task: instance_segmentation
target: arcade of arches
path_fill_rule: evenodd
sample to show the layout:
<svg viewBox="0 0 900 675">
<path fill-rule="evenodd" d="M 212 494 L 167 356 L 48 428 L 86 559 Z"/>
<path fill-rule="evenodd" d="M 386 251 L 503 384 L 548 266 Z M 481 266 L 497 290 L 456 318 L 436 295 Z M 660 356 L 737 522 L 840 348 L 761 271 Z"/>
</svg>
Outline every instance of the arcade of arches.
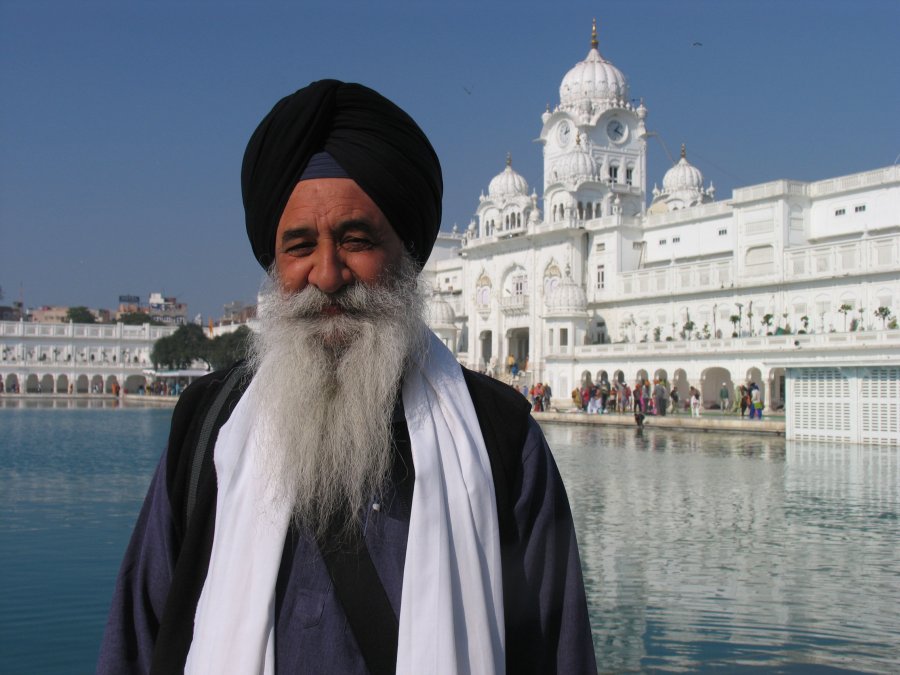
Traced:
<svg viewBox="0 0 900 675">
<path fill-rule="evenodd" d="M 115 394 L 122 390 L 127 394 L 137 394 L 147 386 L 149 380 L 143 375 L 90 374 L 54 373 L 20 373 L 12 372 L 7 374 L 2 379 L 1 393 L 82 395 L 97 394 Z"/>
<path fill-rule="evenodd" d="M 582 370 L 578 379 L 581 386 L 597 384 L 604 381 L 632 386 L 639 381 L 646 382 L 659 380 L 668 384 L 669 389 L 675 388 L 679 395 L 679 400 L 688 401 L 690 387 L 693 386 L 700 390 L 703 408 L 711 409 L 720 408 L 720 392 L 723 386 L 727 388 L 729 393 L 729 402 L 733 404 L 735 387 L 754 383 L 759 387 L 761 396 L 766 408 L 770 410 L 782 410 L 785 404 L 785 372 L 783 367 L 772 368 L 765 371 L 757 367 L 750 367 L 741 373 L 734 373 L 720 366 L 710 366 L 701 370 L 698 377 L 691 379 L 684 368 L 676 368 L 670 372 L 665 368 L 650 369 L 642 368 L 628 370 L 618 369 Z"/>
</svg>

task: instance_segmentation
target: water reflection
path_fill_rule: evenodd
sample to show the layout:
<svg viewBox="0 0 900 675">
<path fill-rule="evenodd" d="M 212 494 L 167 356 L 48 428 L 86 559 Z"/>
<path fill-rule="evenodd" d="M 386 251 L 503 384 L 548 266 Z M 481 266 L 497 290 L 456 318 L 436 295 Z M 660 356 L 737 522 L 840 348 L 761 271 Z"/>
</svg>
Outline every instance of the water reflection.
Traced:
<svg viewBox="0 0 900 675">
<path fill-rule="evenodd" d="M 812 665 L 890 673 L 900 658 L 900 533 L 900 463 L 898 449 L 790 443 L 779 437 L 588 427 L 544 426 L 569 491 L 580 541 L 598 660 L 604 672 L 656 669 L 693 670 L 748 668 L 800 669 Z"/>
<path fill-rule="evenodd" d="M 18 397 L 14 398 L 0 397 L 0 408 L 17 409 L 107 409 L 120 407 L 120 401 L 115 398 L 68 397 L 62 398 L 38 397 Z"/>
</svg>

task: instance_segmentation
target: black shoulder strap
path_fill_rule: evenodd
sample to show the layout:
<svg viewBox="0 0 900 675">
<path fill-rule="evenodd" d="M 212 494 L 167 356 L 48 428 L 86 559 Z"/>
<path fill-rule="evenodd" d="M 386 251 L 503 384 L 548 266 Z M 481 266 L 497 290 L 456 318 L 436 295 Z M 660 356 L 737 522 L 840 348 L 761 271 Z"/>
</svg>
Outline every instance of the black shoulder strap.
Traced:
<svg viewBox="0 0 900 675">
<path fill-rule="evenodd" d="M 490 462 L 496 497 L 501 546 L 511 543 L 516 537 L 512 495 L 520 478 L 521 454 L 527 435 L 531 407 L 527 400 L 508 385 L 463 367 L 463 375 L 472 399 Z"/>
<path fill-rule="evenodd" d="M 364 540 L 361 536 L 354 536 L 352 542 L 339 546 L 320 543 L 319 547 L 334 585 L 335 592 L 345 612 L 351 629 L 367 666 L 372 675 L 395 675 L 399 630 L 398 620 L 390 604 L 387 594 L 374 566 Z M 340 527 L 333 520 L 327 538 L 332 542 L 341 541 Z"/>
<path fill-rule="evenodd" d="M 202 465 L 204 460 L 210 449 L 212 435 L 223 406 L 242 375 L 242 369 L 236 366 L 226 379 L 211 406 L 207 410 L 196 445 L 193 449 L 193 453 L 184 518 L 186 523 L 189 522 L 195 507 Z"/>
</svg>

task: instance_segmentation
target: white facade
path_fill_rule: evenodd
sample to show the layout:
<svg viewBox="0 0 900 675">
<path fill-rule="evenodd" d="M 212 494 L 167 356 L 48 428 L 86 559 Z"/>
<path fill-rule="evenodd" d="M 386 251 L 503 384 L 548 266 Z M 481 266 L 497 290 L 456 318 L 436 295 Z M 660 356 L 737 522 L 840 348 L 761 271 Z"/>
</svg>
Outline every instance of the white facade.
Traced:
<svg viewBox="0 0 900 675">
<path fill-rule="evenodd" d="M 146 384 L 145 369 L 152 368 L 150 356 L 155 341 L 175 332 L 176 326 L 152 326 L 148 324 L 137 326 L 119 324 L 80 324 L 68 323 L 46 324 L 2 321 L 0 325 L 0 376 L 5 392 L 60 394 L 110 393 L 115 382 L 128 393 L 135 393 L 139 386 Z"/>
<path fill-rule="evenodd" d="M 715 189 L 689 161 L 689 147 L 662 179 L 662 189 L 647 190 L 647 107 L 631 105 L 625 76 L 599 54 L 595 33 L 588 56 L 565 75 L 560 88 L 560 105 L 542 114 L 540 134 L 544 160 L 542 197 L 514 169 L 510 160 L 479 198 L 474 217 L 465 232 L 442 235 L 424 274 L 435 290 L 431 318 L 440 318 L 440 333 L 465 365 L 501 375 L 510 355 L 536 380 L 550 383 L 556 397 L 563 398 L 588 375 L 594 380 L 603 372 L 632 384 L 637 377 L 663 376 L 680 387 L 700 386 L 705 402 L 715 402 L 720 387 L 753 380 L 762 386 L 768 405 L 784 403 L 784 369 L 798 349 L 806 360 L 852 362 L 862 354 L 888 364 L 900 360 L 900 335 L 874 314 L 879 306 L 900 311 L 900 165 L 816 182 L 780 180 L 734 190 L 730 199 L 715 202 Z"/>
</svg>

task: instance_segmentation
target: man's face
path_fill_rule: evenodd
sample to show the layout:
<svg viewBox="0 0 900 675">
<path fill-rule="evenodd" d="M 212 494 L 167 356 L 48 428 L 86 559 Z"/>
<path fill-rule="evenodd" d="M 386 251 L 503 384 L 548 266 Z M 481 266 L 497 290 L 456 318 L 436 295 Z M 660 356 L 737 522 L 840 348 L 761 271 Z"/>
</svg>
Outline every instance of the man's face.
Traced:
<svg viewBox="0 0 900 675">
<path fill-rule="evenodd" d="M 404 251 L 403 244 L 379 208 L 354 180 L 347 178 L 323 178 L 298 182 L 290 197 L 277 227 L 275 251 L 275 267 L 283 291 L 297 294 L 311 284 L 324 293 L 332 294 L 344 287 L 356 283 L 375 285 L 399 263 Z M 341 311 L 335 308 L 328 311 Z"/>
</svg>

